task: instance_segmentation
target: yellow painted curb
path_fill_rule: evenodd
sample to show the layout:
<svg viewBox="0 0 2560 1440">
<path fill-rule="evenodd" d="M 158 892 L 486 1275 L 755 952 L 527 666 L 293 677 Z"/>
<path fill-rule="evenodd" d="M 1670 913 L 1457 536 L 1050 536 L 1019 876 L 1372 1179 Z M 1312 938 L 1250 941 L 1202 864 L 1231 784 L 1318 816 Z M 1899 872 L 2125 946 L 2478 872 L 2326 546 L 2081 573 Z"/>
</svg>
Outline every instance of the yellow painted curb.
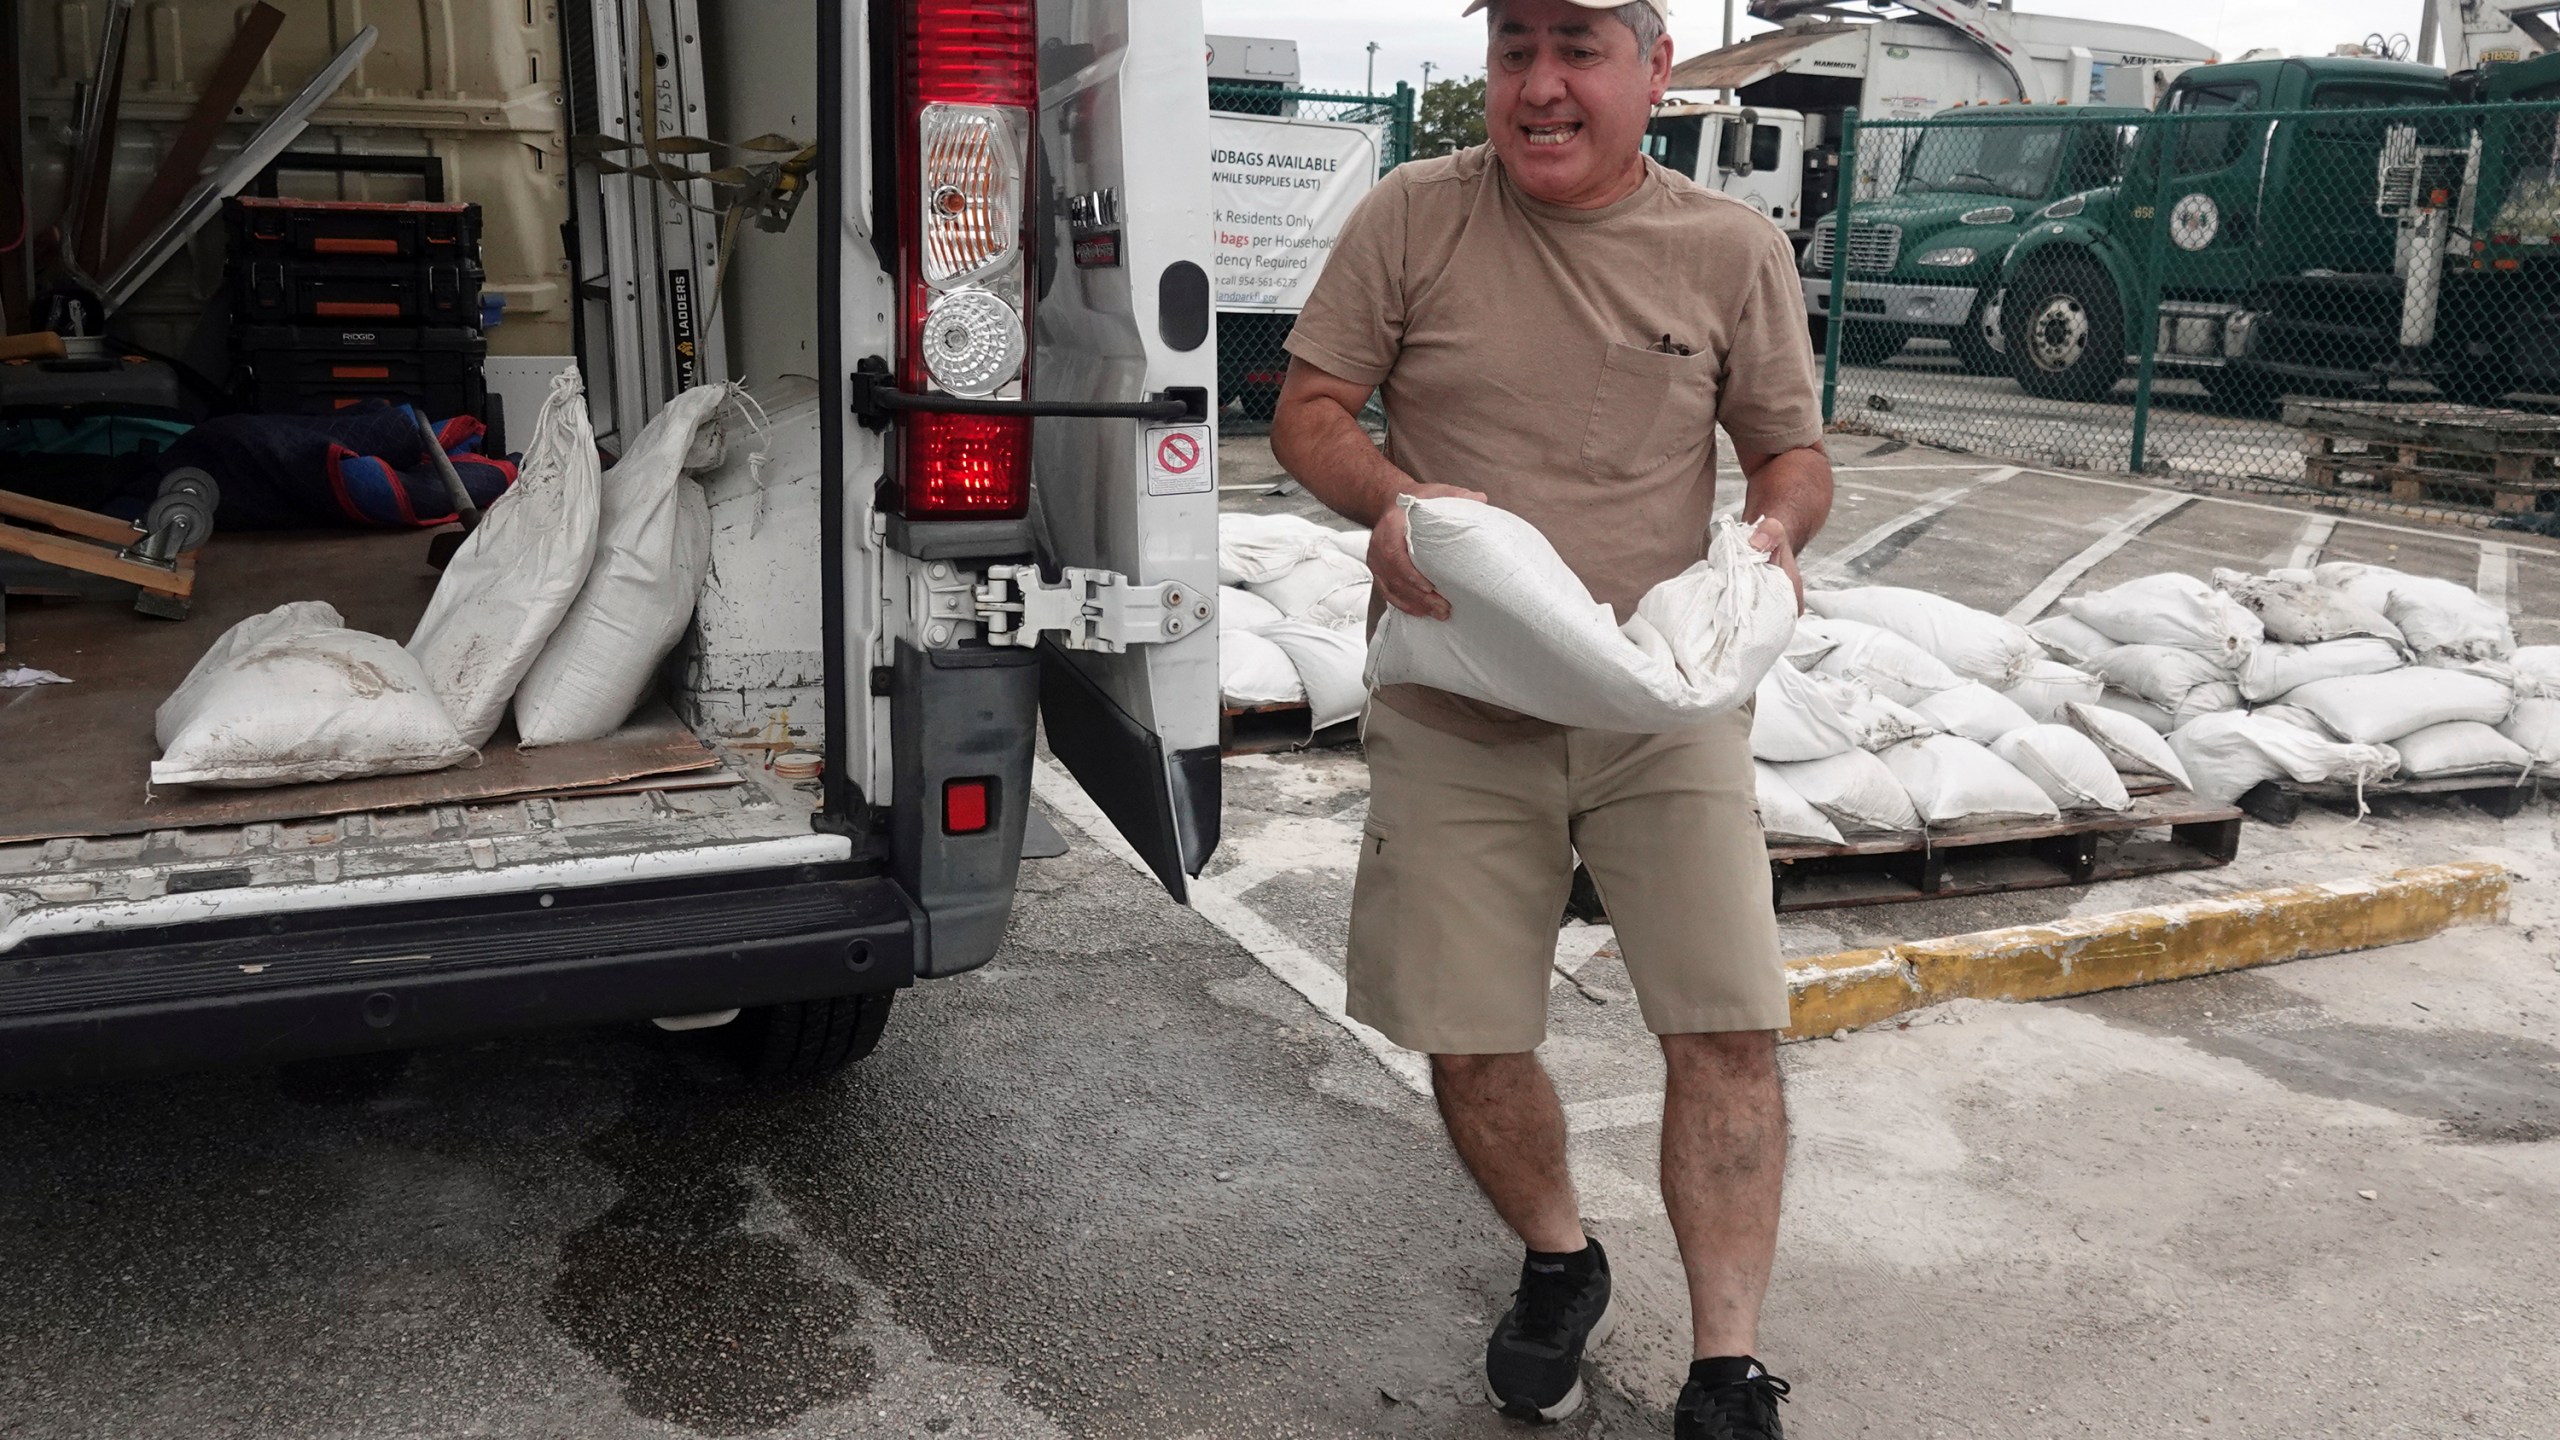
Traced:
<svg viewBox="0 0 2560 1440">
<path fill-rule="evenodd" d="M 2508 874 L 2494 863 L 2470 862 L 2402 870 L 2376 879 L 2320 883 L 2243 893 L 2182 904 L 1852 951 L 1795 963 L 1787 971 L 1794 1017 L 1786 1035 L 1799 1039 L 1863 1026 L 1901 1012 L 1956 998 L 2026 1001 L 2076 995 L 2414 941 L 2458 925 L 2500 922 L 2507 916 Z"/>
</svg>

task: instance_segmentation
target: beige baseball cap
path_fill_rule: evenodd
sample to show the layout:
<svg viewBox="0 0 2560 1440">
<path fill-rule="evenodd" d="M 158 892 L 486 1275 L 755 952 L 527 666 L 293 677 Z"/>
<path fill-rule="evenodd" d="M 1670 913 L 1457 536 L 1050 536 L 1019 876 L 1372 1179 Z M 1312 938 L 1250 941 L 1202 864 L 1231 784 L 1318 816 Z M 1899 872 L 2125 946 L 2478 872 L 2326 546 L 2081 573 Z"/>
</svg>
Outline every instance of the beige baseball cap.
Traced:
<svg viewBox="0 0 2560 1440">
<path fill-rule="evenodd" d="M 1587 9 L 1600 10 L 1615 10 L 1630 0 L 1568 0 L 1568 2 Z M 1645 0 L 1667 24 L 1671 13 L 1670 0 Z M 1469 16 L 1489 8 L 1496 0 L 1473 0 L 1462 13 L 1462 17 Z"/>
</svg>

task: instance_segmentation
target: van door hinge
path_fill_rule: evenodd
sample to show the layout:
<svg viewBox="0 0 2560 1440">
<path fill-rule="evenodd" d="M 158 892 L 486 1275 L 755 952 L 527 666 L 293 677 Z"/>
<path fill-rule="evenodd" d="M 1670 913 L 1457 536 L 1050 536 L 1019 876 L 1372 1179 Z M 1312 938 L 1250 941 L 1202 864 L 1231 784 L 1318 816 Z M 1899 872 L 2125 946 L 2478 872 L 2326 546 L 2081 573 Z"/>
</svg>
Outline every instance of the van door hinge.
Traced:
<svg viewBox="0 0 2560 1440">
<path fill-rule="evenodd" d="M 1066 649 L 1119 653 L 1134 645 L 1164 643 L 1184 638 L 1212 621 L 1214 600 L 1180 581 L 1138 586 L 1115 572 L 1065 567 L 1056 583 L 1047 582 L 1036 565 L 990 565 L 981 579 L 941 562 L 925 568 L 926 636 L 936 647 L 952 643 L 973 626 L 989 645 L 1030 648 L 1047 636 Z"/>
</svg>

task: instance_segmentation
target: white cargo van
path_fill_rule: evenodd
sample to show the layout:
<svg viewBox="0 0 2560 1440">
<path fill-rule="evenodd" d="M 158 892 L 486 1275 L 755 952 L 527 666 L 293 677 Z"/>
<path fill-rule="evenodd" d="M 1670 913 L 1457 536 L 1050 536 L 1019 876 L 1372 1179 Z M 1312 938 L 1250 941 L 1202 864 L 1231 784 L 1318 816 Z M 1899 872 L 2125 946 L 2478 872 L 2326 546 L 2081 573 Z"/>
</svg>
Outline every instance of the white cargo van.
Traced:
<svg viewBox="0 0 2560 1440">
<path fill-rule="evenodd" d="M 452 196 L 485 209 L 495 385 L 578 361 L 607 454 L 686 384 L 743 382 L 693 462 L 714 514 L 710 580 L 655 699 L 602 749 L 516 752 L 503 730 L 475 769 L 268 790 L 149 791 L 152 709 L 231 621 L 291 600 L 328 599 L 356 626 L 404 640 L 438 579 L 419 530 L 216 531 L 193 555 L 192 613 L 179 621 L 134 613 L 133 590 L 7 568 L 6 663 L 59 670 L 72 684 L 0 691 L 0 1085 L 76 1079 L 115 1071 L 392 1050 L 522 1029 L 644 1019 L 727 1028 L 760 1074 L 811 1077 L 868 1052 L 899 989 L 987 962 L 1007 929 L 1040 735 L 1178 899 L 1212 853 L 1219 826 L 1212 327 L 1198 0 L 563 1 L 465 0 L 402 8 L 285 2 L 289 11 L 204 163 L 211 176 L 370 20 L 373 46 L 292 149 L 360 158 L 317 181 L 339 198 L 401 198 L 362 156 L 436 156 Z M 194 112 L 251 6 L 172 0 L 132 13 L 109 210 L 126 206 Z M 27 198 L 40 223 L 59 202 L 112 0 L 13 8 Z M 214 225 L 105 322 L 105 347 L 174 357 L 224 272 Z M 818 757 L 804 779 L 768 762 L 800 748 Z"/>
</svg>

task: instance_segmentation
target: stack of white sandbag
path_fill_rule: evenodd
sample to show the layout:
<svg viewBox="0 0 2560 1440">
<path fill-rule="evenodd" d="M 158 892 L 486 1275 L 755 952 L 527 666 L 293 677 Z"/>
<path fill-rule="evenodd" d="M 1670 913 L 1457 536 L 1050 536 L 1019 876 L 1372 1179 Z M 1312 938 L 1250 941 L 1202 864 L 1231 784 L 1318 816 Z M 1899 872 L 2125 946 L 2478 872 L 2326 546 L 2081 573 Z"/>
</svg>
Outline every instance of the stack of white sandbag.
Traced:
<svg viewBox="0 0 2560 1440">
<path fill-rule="evenodd" d="M 2099 741 L 2071 722 L 2070 710 L 2096 702 L 2103 686 L 2094 676 L 2050 658 L 2025 628 L 1931 593 L 1891 586 L 1810 592 L 1786 660 L 1764 679 L 1756 696 L 1753 739 L 1765 816 L 1801 814 L 1788 802 L 1798 799 L 1846 835 L 1916 831 L 1925 827 L 2058 816 L 2064 810 L 2124 810 L 2132 803 L 2116 764 Z"/>
<path fill-rule="evenodd" d="M 1221 513 L 1219 525 L 1220 602 L 1218 612 L 1222 698 L 1229 706 L 1252 707 L 1307 703 L 1315 728 L 1355 717 L 1365 702 L 1366 623 L 1372 581 L 1365 560 L 1367 531 L 1336 531 L 1300 516 Z"/>
<path fill-rule="evenodd" d="M 2228 801 L 2266 780 L 2362 784 L 2396 775 L 2419 779 L 2474 774 L 2525 774 L 2560 764 L 2560 676 L 2560 647 L 2518 651 L 2505 612 L 2458 584 L 2364 564 L 2340 562 L 2257 574 L 2217 569 L 2210 584 L 2187 575 L 2159 574 L 2063 602 L 2062 612 L 2028 628 L 2054 659 L 2085 667 L 2107 683 L 2096 704 L 2137 719 L 2165 738 L 2191 789 L 2208 800 Z"/>
</svg>

